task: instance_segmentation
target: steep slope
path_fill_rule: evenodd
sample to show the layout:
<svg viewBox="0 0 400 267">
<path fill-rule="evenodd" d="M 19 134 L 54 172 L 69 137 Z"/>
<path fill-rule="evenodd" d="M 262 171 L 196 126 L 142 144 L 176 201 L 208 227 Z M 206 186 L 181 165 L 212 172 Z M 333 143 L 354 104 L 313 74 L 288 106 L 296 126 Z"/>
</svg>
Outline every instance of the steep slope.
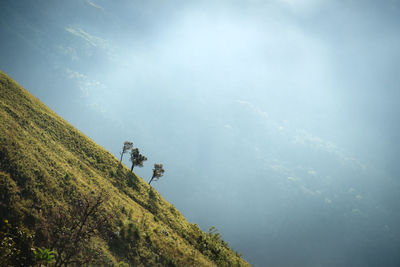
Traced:
<svg viewBox="0 0 400 267">
<path fill-rule="evenodd" d="M 8 254 L 9 250 L 0 247 L 0 251 L 3 255 L 3 264 L 8 259 L 15 264 L 34 264 L 43 259 L 32 258 L 26 250 L 30 248 L 47 248 L 54 251 L 57 259 L 56 265 L 66 264 L 75 265 L 85 264 L 109 266 L 125 263 L 132 266 L 248 266 L 215 232 L 203 233 L 197 225 L 188 223 L 181 213 L 177 210 L 137 175 L 124 166 L 110 153 L 96 144 L 48 108 L 4 73 L 0 72 L 0 217 L 2 225 L 0 238 L 13 238 L 15 242 L 11 245 L 20 255 L 20 259 Z M 17 233 L 24 233 L 18 237 Z"/>
</svg>

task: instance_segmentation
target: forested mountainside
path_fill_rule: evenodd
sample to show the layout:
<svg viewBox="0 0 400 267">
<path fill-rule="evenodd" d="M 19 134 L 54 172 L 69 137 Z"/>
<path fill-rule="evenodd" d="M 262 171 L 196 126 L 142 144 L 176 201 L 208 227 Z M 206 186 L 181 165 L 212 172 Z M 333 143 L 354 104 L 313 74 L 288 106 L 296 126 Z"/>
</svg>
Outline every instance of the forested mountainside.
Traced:
<svg viewBox="0 0 400 267">
<path fill-rule="evenodd" d="M 208 234 L 204 232 L 195 224 L 189 223 L 179 211 L 151 187 L 110 153 L 95 143 L 56 114 L 5 74 L 0 71 L 0 216 L 1 220 L 0 239 L 0 266 L 25 266 L 45 264 L 52 266 L 78 266 L 82 265 L 105 266 L 250 266 L 238 253 L 234 252 L 215 230 L 211 229 Z"/>
</svg>

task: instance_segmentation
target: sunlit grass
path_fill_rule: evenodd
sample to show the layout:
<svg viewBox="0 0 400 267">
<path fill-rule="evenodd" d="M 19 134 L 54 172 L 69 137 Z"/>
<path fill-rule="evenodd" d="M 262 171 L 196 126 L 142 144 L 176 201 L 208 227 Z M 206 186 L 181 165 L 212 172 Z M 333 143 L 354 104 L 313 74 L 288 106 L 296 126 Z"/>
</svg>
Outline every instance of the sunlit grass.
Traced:
<svg viewBox="0 0 400 267">
<path fill-rule="evenodd" d="M 5 183 L 14 188 L 12 192 L 7 188 L 8 192 L 16 201 L 7 209 L 9 220 L 15 224 L 22 223 L 32 230 L 40 231 L 40 223 L 46 220 L 43 210 L 50 206 L 68 206 L 67 197 L 72 194 L 81 195 L 96 194 L 102 192 L 111 196 L 105 207 L 112 221 L 110 230 L 120 237 L 118 243 L 102 239 L 100 234 L 91 240 L 96 246 L 101 248 L 102 256 L 109 264 L 117 264 L 122 261 L 137 266 L 210 266 L 245 266 L 249 265 L 234 252 L 216 235 L 203 233 L 196 225 L 187 222 L 183 215 L 169 203 L 153 188 L 122 164 L 110 153 L 95 143 L 64 120 L 6 75 L 0 71 L 0 170 L 6 182 L 0 184 L 4 189 Z M 42 239 L 37 238 L 36 245 L 41 246 Z"/>
</svg>

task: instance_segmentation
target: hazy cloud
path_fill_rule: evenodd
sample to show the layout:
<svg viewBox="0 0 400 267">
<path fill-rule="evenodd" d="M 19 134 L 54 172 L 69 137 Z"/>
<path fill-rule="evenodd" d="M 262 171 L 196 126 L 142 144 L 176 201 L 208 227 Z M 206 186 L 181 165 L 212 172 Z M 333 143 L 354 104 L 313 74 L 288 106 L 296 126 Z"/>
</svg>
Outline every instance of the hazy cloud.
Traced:
<svg viewBox="0 0 400 267">
<path fill-rule="evenodd" d="M 337 147 L 337 145 L 332 142 L 327 141 L 306 131 L 307 130 L 296 130 L 293 139 L 293 143 L 305 146 L 332 154 L 338 157 L 343 163 L 350 164 L 353 168 L 364 169 L 367 167 L 355 158 L 348 155 L 341 149 Z"/>
<path fill-rule="evenodd" d="M 303 193 L 311 196 L 315 196 L 319 194 L 315 192 L 303 185 L 302 186 L 301 184 L 300 189 Z"/>
<path fill-rule="evenodd" d="M 80 59 L 77 52 L 75 48 L 68 46 L 59 45 L 58 48 L 60 52 L 64 55 L 68 56 L 74 61 L 78 61 Z"/>
<path fill-rule="evenodd" d="M 349 155 L 341 149 L 334 143 L 323 139 L 303 129 L 290 129 L 290 127 L 285 127 L 281 125 L 275 121 L 264 111 L 250 102 L 243 100 L 236 100 L 236 103 L 244 107 L 255 114 L 263 121 L 268 122 L 270 126 L 282 133 L 290 135 L 294 144 L 299 145 L 306 146 L 313 149 L 326 152 L 334 155 L 340 159 L 344 163 L 350 165 L 355 168 L 360 169 L 364 169 L 367 167 L 355 158 Z M 316 174 L 316 172 L 312 170 L 308 172 L 311 176 Z M 285 121 L 286 125 L 289 122 Z"/>
<path fill-rule="evenodd" d="M 101 49 L 106 49 L 110 47 L 109 43 L 110 42 L 106 40 L 96 36 L 90 34 L 82 29 L 78 27 L 70 27 L 72 26 L 64 28 L 66 31 L 82 39 L 87 43 L 94 47 L 103 48 Z"/>
<path fill-rule="evenodd" d="M 93 7 L 99 9 L 103 10 L 105 9 L 101 6 L 97 4 L 92 0 L 88 0 L 88 4 Z"/>
<path fill-rule="evenodd" d="M 391 244 L 375 231 L 389 224 L 393 233 L 398 222 L 398 184 L 397 180 L 398 128 L 398 94 L 399 22 L 396 1 L 332 1 L 316 0 L 182 1 L 106 1 L 98 0 L 64 1 L 62 5 L 36 5 L 31 1 L 26 5 L 7 0 L 0 3 L 0 22 L 11 26 L 10 30 L 0 27 L 4 42 L 0 42 L 1 67 L 39 96 L 48 96 L 47 102 L 60 111 L 60 106 L 67 106 L 71 123 L 78 125 L 83 132 L 90 133 L 107 149 L 115 152 L 120 140 L 133 137 L 150 158 L 168 161 L 170 181 L 155 185 L 159 191 L 191 220 L 205 229 L 215 224 L 233 245 L 257 266 L 346 266 L 387 265 L 389 261 L 394 262 L 398 244 Z M 47 52 L 56 55 L 58 74 L 45 68 Z M 109 121 L 86 123 L 92 111 L 105 112 L 101 117 L 109 117 Z M 362 223 L 348 220 L 348 215 L 359 214 L 360 210 L 370 217 Z M 74 105 L 87 105 L 90 109 L 84 120 Z M 76 101 L 69 106 L 60 95 L 73 97 Z M 138 170 L 145 177 L 151 166 Z M 19 9 L 18 16 L 13 19 L 10 11 Z M 22 35 L 25 41 L 14 37 L 15 32 Z M 359 251 L 360 239 L 366 251 Z M 82 91 L 80 98 L 71 92 Z M 370 263 L 373 258 L 379 258 L 379 263 Z M 46 55 L 37 53 L 38 46 Z M 380 228 L 373 224 L 380 219 Z M 387 255 L 390 260 L 381 262 Z"/>
<path fill-rule="evenodd" d="M 89 99 L 90 100 L 87 106 L 94 107 L 98 110 L 104 112 L 104 108 L 100 109 L 97 107 L 99 107 L 98 103 L 94 102 L 93 99 L 93 92 L 104 89 L 105 85 L 99 81 L 90 79 L 85 75 L 76 71 L 72 70 L 68 68 L 64 71 L 66 71 L 66 75 L 69 79 L 74 80 L 77 84 L 83 96 Z"/>
<path fill-rule="evenodd" d="M 237 103 L 248 108 L 250 110 L 259 116 L 264 119 L 269 119 L 269 117 L 268 113 L 262 110 L 251 103 L 247 101 L 241 100 L 236 100 L 236 104 Z"/>
</svg>

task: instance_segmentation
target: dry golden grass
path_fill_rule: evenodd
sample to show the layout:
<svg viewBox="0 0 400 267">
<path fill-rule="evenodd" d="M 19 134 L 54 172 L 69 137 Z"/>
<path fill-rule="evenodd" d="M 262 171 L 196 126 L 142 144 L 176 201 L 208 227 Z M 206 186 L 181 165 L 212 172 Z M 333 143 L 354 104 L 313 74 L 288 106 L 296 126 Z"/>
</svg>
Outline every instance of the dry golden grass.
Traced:
<svg viewBox="0 0 400 267">
<path fill-rule="evenodd" d="M 129 227 L 136 230 L 134 245 L 126 243 L 122 238 L 117 248 L 110 240 L 104 240 L 100 234 L 91 240 L 97 247 L 101 247 L 102 255 L 110 265 L 116 265 L 122 261 L 131 265 L 148 266 L 248 266 L 248 264 L 229 248 L 218 236 L 202 232 L 196 225 L 192 224 L 157 192 L 139 177 L 124 166 L 110 153 L 98 145 L 51 110 L 1 71 L 0 74 L 0 171 L 10 177 L 17 186 L 18 198 L 11 208 L 15 214 L 9 214 L 10 218 L 22 218 L 22 223 L 33 217 L 35 223 L 26 226 L 38 230 L 37 222 L 46 219 L 42 212 L 32 207 L 65 206 L 69 205 L 66 199 L 67 191 L 82 195 L 103 192 L 110 196 L 106 209 L 112 221 L 110 230 L 121 236 Z M 127 183 L 129 175 L 132 182 Z"/>
</svg>

